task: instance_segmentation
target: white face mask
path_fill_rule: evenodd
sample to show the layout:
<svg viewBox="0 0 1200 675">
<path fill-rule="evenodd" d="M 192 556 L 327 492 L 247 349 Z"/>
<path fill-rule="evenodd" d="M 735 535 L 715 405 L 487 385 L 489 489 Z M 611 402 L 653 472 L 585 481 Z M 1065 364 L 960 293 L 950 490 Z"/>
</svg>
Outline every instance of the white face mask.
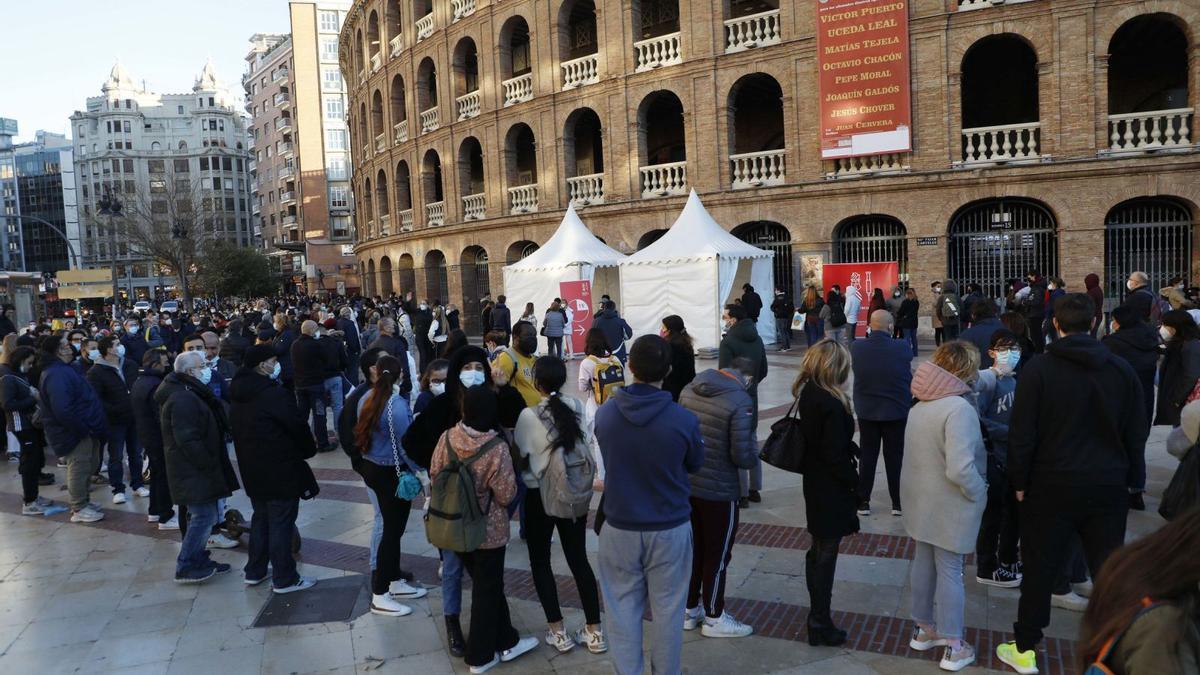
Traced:
<svg viewBox="0 0 1200 675">
<path fill-rule="evenodd" d="M 481 385 L 485 382 L 485 377 L 483 371 L 469 370 L 462 370 L 459 375 L 460 382 L 467 388 Z"/>
<path fill-rule="evenodd" d="M 1159 329 L 1159 333 L 1164 342 L 1169 341 L 1173 337 L 1174 333 L 1172 329 L 1166 326 L 1161 326 Z"/>
<path fill-rule="evenodd" d="M 436 396 L 442 395 L 445 391 L 445 382 L 441 383 L 431 383 L 429 388 L 431 393 L 432 393 Z"/>
<path fill-rule="evenodd" d="M 428 305 L 425 303 L 421 303 L 418 307 L 422 310 L 426 310 L 428 309 Z"/>
<path fill-rule="evenodd" d="M 1132 280 L 1128 280 L 1126 283 L 1127 289 L 1131 291 L 1135 289 L 1135 286 Z"/>
</svg>

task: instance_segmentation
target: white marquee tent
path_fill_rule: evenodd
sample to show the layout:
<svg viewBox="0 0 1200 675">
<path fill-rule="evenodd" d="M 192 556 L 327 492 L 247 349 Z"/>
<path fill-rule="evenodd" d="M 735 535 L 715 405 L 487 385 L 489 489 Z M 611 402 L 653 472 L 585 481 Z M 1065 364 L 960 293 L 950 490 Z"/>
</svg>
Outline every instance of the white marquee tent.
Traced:
<svg viewBox="0 0 1200 675">
<path fill-rule="evenodd" d="M 683 210 L 670 229 L 652 245 L 620 261 L 620 280 L 623 315 L 636 335 L 657 333 L 663 317 L 674 314 L 681 316 L 698 350 L 718 347 L 721 335 L 721 317 L 724 305 L 741 296 L 743 283 L 749 282 L 765 301 L 757 326 L 765 344 L 775 341 L 774 321 L 768 307 L 773 295 L 773 254 L 742 241 L 725 230 L 710 216 L 693 189 Z"/>
<path fill-rule="evenodd" d="M 553 236 L 539 249 L 527 257 L 504 268 L 505 295 L 514 320 L 522 313 L 526 302 L 533 302 L 539 322 L 555 297 L 561 297 L 559 282 L 585 280 L 591 283 L 593 303 L 598 302 L 601 295 L 608 294 L 616 300 L 619 292 L 617 264 L 626 256 L 608 246 L 589 231 L 571 205 Z M 592 312 L 592 308 L 573 307 L 578 322 L 581 309 Z M 542 351 L 545 352 L 544 338 L 540 338 Z"/>
</svg>

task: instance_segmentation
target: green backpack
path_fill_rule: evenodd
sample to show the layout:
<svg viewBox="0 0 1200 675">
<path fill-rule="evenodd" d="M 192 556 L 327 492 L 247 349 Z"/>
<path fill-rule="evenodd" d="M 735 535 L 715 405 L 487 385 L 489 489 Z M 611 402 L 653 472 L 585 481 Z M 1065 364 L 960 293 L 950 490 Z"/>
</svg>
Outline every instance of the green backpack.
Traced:
<svg viewBox="0 0 1200 675">
<path fill-rule="evenodd" d="M 475 455 L 462 461 L 447 439 L 448 463 L 432 481 L 430 501 L 425 517 L 427 538 L 430 543 L 440 549 L 462 553 L 471 552 L 479 548 L 486 538 L 487 524 L 487 514 L 490 509 L 490 494 L 486 508 L 481 509 L 476 496 L 475 479 L 469 468 L 471 464 L 501 442 L 501 438 L 497 436 L 483 445 Z"/>
</svg>

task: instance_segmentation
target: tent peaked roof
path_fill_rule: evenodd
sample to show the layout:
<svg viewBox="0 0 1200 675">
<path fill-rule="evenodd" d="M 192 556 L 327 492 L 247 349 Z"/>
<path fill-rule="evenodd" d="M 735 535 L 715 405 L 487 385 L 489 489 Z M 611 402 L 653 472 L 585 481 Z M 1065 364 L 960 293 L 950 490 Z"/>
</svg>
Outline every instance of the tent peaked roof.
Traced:
<svg viewBox="0 0 1200 675">
<path fill-rule="evenodd" d="M 742 241 L 721 227 L 707 211 L 693 188 L 682 211 L 670 229 L 654 243 L 626 258 L 623 264 L 640 264 L 710 259 L 722 257 L 729 258 L 755 258 L 772 257 L 772 253 Z"/>
<path fill-rule="evenodd" d="M 605 244 L 592 234 L 579 218 L 573 207 L 569 206 L 559 227 L 554 234 L 542 247 L 526 258 L 506 267 L 506 269 L 516 271 L 529 271 L 564 268 L 574 264 L 589 264 L 597 267 L 616 266 L 625 256 Z"/>
</svg>

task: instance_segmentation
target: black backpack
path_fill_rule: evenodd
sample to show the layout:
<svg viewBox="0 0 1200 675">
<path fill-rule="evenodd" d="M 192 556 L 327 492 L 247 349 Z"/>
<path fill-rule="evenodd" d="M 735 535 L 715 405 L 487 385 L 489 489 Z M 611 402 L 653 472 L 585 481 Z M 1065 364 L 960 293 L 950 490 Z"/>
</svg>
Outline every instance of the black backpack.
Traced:
<svg viewBox="0 0 1200 675">
<path fill-rule="evenodd" d="M 844 305 L 841 301 L 829 303 L 830 311 L 830 325 L 834 328 L 839 328 L 847 324 L 847 319 L 844 310 Z"/>
</svg>

